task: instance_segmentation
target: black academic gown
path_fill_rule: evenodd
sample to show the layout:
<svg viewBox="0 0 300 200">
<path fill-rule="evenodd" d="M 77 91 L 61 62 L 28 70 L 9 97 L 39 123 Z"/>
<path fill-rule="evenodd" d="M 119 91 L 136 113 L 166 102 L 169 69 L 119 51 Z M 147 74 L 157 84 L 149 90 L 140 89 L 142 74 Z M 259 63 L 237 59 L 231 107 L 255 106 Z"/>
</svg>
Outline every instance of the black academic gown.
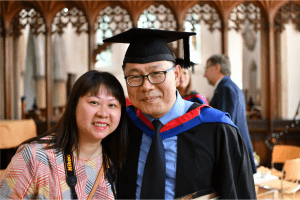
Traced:
<svg viewBox="0 0 300 200">
<path fill-rule="evenodd" d="M 237 128 L 226 123 L 218 122 L 213 122 L 207 123 L 205 119 L 211 114 L 215 115 L 217 113 L 205 112 L 205 116 L 198 116 L 204 122 L 182 133 L 178 134 L 177 147 L 177 168 L 176 175 L 175 198 L 182 197 L 189 194 L 203 190 L 208 194 L 214 191 L 218 191 L 221 199 L 256 199 L 252 170 L 246 147 Z M 141 142 L 143 132 L 136 126 L 132 120 L 128 116 L 128 131 L 129 135 L 128 152 L 126 160 L 121 173 L 119 173 L 117 184 L 117 195 L 118 199 L 135 199 L 138 162 Z M 225 114 L 218 111 L 219 116 Z M 192 108 L 200 105 L 195 103 Z M 204 109 L 215 109 L 208 107 Z"/>
</svg>

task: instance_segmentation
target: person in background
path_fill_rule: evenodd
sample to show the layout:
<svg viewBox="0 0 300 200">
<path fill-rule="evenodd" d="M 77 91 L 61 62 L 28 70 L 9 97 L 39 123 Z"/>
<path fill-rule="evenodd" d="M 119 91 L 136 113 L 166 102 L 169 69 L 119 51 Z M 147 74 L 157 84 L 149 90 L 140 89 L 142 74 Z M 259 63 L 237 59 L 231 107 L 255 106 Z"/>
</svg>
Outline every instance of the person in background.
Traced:
<svg viewBox="0 0 300 200">
<path fill-rule="evenodd" d="M 184 100 L 176 88 L 179 84 L 181 69 L 180 65 L 176 65 L 174 55 L 167 43 L 182 39 L 184 43 L 184 66 L 189 67 L 189 37 L 196 33 L 148 29 L 133 28 L 105 40 L 103 42 L 120 43 L 130 43 L 123 61 L 123 69 L 128 93 L 132 106 L 127 107 L 128 119 L 128 152 L 121 172 L 118 177 L 117 185 L 118 199 L 165 199 L 188 198 L 187 194 L 196 197 L 206 195 L 212 196 L 216 195 L 223 199 L 256 199 L 252 170 L 246 147 L 236 127 L 226 114 L 205 104 L 201 104 Z"/>
<path fill-rule="evenodd" d="M 206 77 L 209 84 L 215 87 L 214 95 L 209 105 L 217 109 L 230 114 L 231 119 L 238 128 L 242 136 L 247 147 L 253 170 L 253 173 L 256 173 L 256 164 L 255 166 L 253 151 L 248 129 L 246 117 L 246 108 L 245 101 L 243 93 L 236 84 L 232 81 L 230 77 L 231 73 L 231 64 L 228 56 L 224 55 L 213 55 L 207 60 L 204 77 Z"/>
<path fill-rule="evenodd" d="M 123 160 L 126 154 L 127 128 L 125 98 L 122 86 L 119 82 L 112 74 L 93 70 L 85 73 L 75 83 L 70 94 L 66 109 L 60 121 L 49 131 L 43 135 L 29 140 L 23 143 L 17 151 L 6 170 L 0 183 L 0 199 L 92 199 L 114 199 L 116 194 L 114 182 L 115 176 L 122 167 Z"/>
<path fill-rule="evenodd" d="M 183 99 L 188 100 L 193 102 L 197 102 L 203 104 L 208 104 L 208 102 L 205 97 L 204 95 L 200 94 L 195 91 L 192 91 L 192 82 L 191 73 L 189 69 L 184 68 L 184 60 L 181 58 L 176 58 L 176 65 L 180 65 L 182 69 L 182 72 L 180 78 L 180 83 L 177 87 L 178 92 L 179 92 Z M 190 65 L 193 69 L 195 64 L 196 63 L 191 62 L 190 61 Z"/>
</svg>

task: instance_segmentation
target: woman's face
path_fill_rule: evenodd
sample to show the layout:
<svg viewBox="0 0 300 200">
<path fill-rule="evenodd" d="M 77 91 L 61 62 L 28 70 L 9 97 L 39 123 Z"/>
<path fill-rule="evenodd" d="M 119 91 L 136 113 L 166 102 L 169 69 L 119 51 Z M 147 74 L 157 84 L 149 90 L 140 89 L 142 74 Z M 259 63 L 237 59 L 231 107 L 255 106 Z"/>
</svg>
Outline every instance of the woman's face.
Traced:
<svg viewBox="0 0 300 200">
<path fill-rule="evenodd" d="M 183 68 L 182 67 L 182 72 L 180 78 L 180 83 L 178 87 L 186 89 L 189 84 L 190 80 L 190 74 L 188 70 Z"/>
<path fill-rule="evenodd" d="M 113 96 L 108 94 L 106 87 L 100 87 L 98 94 L 94 96 L 89 93 L 79 98 L 76 110 L 76 120 L 78 129 L 79 139 L 82 143 L 82 141 L 90 142 L 94 143 L 99 142 L 111 133 L 117 128 L 120 121 L 121 115 L 121 105 L 119 101 Z"/>
</svg>

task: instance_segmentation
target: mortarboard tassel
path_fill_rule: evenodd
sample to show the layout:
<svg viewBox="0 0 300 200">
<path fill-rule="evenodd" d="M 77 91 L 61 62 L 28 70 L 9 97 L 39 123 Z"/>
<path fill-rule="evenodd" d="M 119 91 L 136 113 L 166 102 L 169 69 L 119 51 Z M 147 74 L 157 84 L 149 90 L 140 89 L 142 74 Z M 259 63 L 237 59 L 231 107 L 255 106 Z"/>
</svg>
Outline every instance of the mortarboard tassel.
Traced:
<svg viewBox="0 0 300 200">
<path fill-rule="evenodd" d="M 184 37 L 183 40 L 184 46 L 183 44 L 184 48 L 184 68 L 189 68 L 190 66 L 190 52 L 189 41 L 189 37 Z"/>
</svg>

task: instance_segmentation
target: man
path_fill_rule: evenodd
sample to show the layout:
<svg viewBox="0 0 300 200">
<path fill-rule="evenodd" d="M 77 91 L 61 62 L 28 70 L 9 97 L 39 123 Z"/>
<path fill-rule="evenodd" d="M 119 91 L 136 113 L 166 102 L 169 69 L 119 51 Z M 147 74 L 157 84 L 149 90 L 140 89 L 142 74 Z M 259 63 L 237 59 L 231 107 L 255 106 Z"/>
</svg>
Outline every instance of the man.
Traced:
<svg viewBox="0 0 300 200">
<path fill-rule="evenodd" d="M 251 141 L 249 135 L 246 118 L 245 109 L 246 109 L 244 96 L 242 92 L 234 82 L 230 79 L 231 69 L 231 65 L 228 56 L 224 55 L 214 55 L 208 58 L 205 72 L 204 77 L 206 77 L 210 85 L 215 86 L 215 90 L 214 95 L 212 99 L 209 104 L 214 108 L 230 114 L 231 119 L 238 128 L 244 140 L 247 147 L 253 169 L 253 173 L 256 173 L 256 165 L 255 165 L 253 153 Z"/>
<path fill-rule="evenodd" d="M 193 197 L 205 195 L 218 191 L 221 199 L 239 199 L 256 198 L 253 177 L 250 163 L 246 148 L 237 129 L 230 119 L 222 112 L 204 105 L 183 100 L 176 89 L 179 83 L 181 67 L 175 64 L 175 58 L 167 43 L 178 40 L 183 38 L 185 49 L 185 67 L 189 63 L 188 40 L 192 33 L 134 28 L 106 40 L 104 42 L 130 43 L 123 61 L 123 69 L 127 85 L 128 94 L 132 105 L 127 108 L 128 116 L 128 147 L 126 160 L 117 178 L 117 199 L 170 199 L 179 198 L 197 192 Z"/>
</svg>

